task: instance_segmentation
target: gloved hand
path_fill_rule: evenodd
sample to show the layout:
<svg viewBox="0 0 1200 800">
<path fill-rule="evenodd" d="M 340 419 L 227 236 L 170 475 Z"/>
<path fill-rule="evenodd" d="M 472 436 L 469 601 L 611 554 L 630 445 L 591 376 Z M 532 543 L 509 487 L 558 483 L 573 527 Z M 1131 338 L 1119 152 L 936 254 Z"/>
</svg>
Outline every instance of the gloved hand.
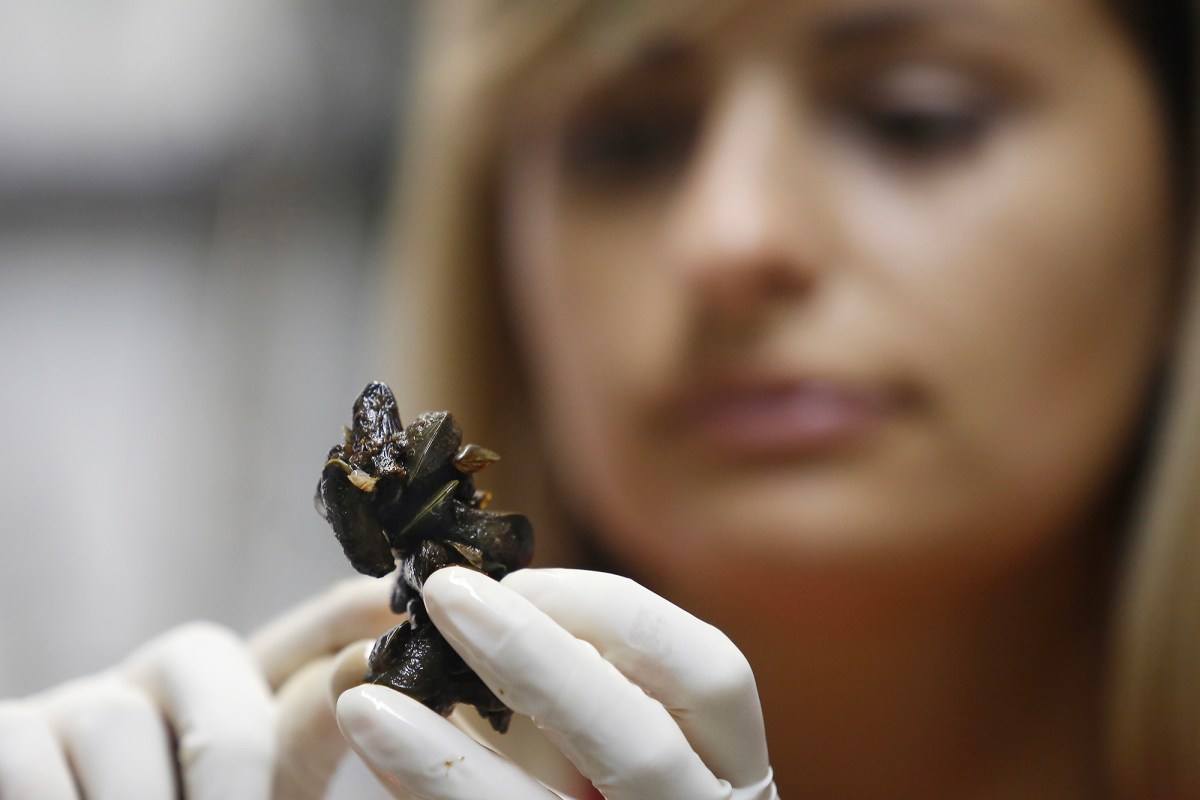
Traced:
<svg viewBox="0 0 1200 800">
<path fill-rule="evenodd" d="M 630 580 L 603 573 L 554 569 L 526 569 L 510 574 L 500 583 L 467 569 L 447 568 L 432 575 L 423 588 L 429 615 L 446 638 L 498 696 L 518 713 L 527 714 L 608 800 L 774 800 L 777 796 L 768 759 L 761 710 L 752 673 L 743 655 L 722 633 Z M 430 800 L 478 800 L 501 797 L 516 800 L 548 800 L 559 796 L 419 703 L 381 686 L 360 686 L 342 693 L 337 703 L 337 721 L 355 749 L 400 798 L 402 790 Z"/>
<path fill-rule="evenodd" d="M 191 800 L 314 800 L 321 797 L 346 746 L 334 720 L 328 687 L 336 666 L 333 657 L 347 642 L 379 635 L 397 621 L 387 608 L 392 582 L 364 579 L 344 582 L 267 626 L 248 643 L 231 631 L 211 623 L 190 623 L 151 641 L 114 668 L 23 699 L 0 702 L 0 798 L 8 800 L 156 800 L 183 796 Z"/>
<path fill-rule="evenodd" d="M 268 798 L 273 766 L 275 713 L 268 686 L 238 636 L 209 623 L 195 623 L 173 630 L 137 651 L 122 664 L 99 675 L 78 679 L 32 697 L 0 704 L 0 797 L 12 800 L 156 800 L 176 797 L 177 766 L 188 799 Z"/>
<path fill-rule="evenodd" d="M 367 671 L 366 656 L 376 639 L 400 621 L 389 609 L 394 577 L 381 579 L 359 578 L 344 581 L 265 626 L 250 638 L 249 648 L 275 694 L 277 714 L 275 740 L 277 748 L 272 798 L 276 800 L 319 800 L 324 797 L 331 778 L 349 748 L 335 721 L 331 685 L 350 686 L 361 682 Z"/>
</svg>

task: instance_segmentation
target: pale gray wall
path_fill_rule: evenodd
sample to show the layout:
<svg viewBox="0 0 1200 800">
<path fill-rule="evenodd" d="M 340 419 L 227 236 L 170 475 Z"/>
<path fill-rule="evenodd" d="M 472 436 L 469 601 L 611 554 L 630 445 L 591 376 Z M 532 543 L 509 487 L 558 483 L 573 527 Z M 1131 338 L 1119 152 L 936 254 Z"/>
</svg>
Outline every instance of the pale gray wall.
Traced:
<svg viewBox="0 0 1200 800">
<path fill-rule="evenodd" d="M 0 696 L 21 694 L 112 663 L 139 642 L 185 619 L 213 618 L 243 630 L 351 571 L 311 503 L 324 452 L 338 437 L 356 392 L 378 372 L 377 318 L 370 303 L 380 268 L 378 239 L 409 20 L 409 0 L 368 0 L 364 2 L 247 0 L 0 0 L 0 472 Z"/>
</svg>

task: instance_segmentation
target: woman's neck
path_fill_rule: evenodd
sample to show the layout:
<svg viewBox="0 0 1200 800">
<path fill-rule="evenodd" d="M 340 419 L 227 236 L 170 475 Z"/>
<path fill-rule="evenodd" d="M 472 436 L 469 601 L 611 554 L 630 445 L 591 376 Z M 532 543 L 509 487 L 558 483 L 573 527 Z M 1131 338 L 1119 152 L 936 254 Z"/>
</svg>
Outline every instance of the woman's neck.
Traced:
<svg viewBox="0 0 1200 800">
<path fill-rule="evenodd" d="M 907 597 L 877 591 L 887 580 L 839 584 L 837 591 L 798 585 L 795 573 L 764 576 L 761 566 L 754 568 L 752 592 L 725 566 L 730 579 L 687 598 L 674 593 L 681 604 L 730 633 L 754 667 L 765 715 L 772 760 L 783 797 L 838 800 L 842 798 L 971 800 L 1095 798 L 1100 795 L 1101 687 L 1107 571 L 1094 554 L 1105 549 L 1094 544 L 1048 555 L 1036 564 L 957 593 Z M 770 607 L 748 608 L 748 596 L 770 597 Z"/>
</svg>

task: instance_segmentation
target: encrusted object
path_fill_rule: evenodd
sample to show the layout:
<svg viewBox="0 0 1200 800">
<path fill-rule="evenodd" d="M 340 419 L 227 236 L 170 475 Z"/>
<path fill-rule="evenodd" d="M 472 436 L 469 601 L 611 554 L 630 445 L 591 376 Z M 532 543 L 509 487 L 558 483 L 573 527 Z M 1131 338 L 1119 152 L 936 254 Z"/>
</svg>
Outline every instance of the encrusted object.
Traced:
<svg viewBox="0 0 1200 800">
<path fill-rule="evenodd" d="M 462 431 L 448 412 L 426 412 L 403 428 L 392 391 L 384 383 L 374 382 L 365 387 L 353 406 L 353 427 L 344 429 L 344 441 L 330 450 L 316 491 L 317 510 L 329 523 L 354 569 L 377 578 L 399 570 L 390 606 L 396 614 L 407 612 L 409 618 L 380 638 L 370 654 L 367 681 L 393 687 L 445 716 L 459 702 L 471 703 L 501 734 L 507 730 L 512 713 L 450 647 L 427 616 L 421 594 L 423 583 L 436 570 L 449 564 L 472 568 L 498 580 L 510 571 L 527 566 L 532 558 L 533 534 L 527 517 L 485 510 L 489 494 L 475 489 L 472 475 L 499 458 L 496 453 L 474 444 L 462 445 Z"/>
</svg>

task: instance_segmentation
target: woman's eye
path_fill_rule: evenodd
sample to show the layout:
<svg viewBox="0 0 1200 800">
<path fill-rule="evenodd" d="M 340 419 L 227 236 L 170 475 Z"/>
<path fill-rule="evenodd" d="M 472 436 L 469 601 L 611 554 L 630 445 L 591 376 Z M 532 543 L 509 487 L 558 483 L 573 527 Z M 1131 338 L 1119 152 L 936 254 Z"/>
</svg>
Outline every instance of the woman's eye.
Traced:
<svg viewBox="0 0 1200 800">
<path fill-rule="evenodd" d="M 988 128 L 989 117 L 986 111 L 974 108 L 935 109 L 920 107 L 898 107 L 894 108 L 870 108 L 859 111 L 859 124 L 869 139 L 889 156 L 922 160 L 944 156 L 960 155 L 970 150 L 984 138 Z"/>
<path fill-rule="evenodd" d="M 996 104 L 986 85 L 959 70 L 928 65 L 909 64 L 886 70 L 874 76 L 852 92 L 846 111 L 853 129 L 866 140 L 869 146 L 888 159 L 921 163 L 966 155 L 983 142 L 994 125 Z"/>
<path fill-rule="evenodd" d="M 697 136 L 699 125 L 698 115 L 688 110 L 647 107 L 591 116 L 574 122 L 568 129 L 563 141 L 562 166 L 567 173 L 593 183 L 616 185 L 638 184 L 671 175 L 689 156 Z"/>
</svg>

